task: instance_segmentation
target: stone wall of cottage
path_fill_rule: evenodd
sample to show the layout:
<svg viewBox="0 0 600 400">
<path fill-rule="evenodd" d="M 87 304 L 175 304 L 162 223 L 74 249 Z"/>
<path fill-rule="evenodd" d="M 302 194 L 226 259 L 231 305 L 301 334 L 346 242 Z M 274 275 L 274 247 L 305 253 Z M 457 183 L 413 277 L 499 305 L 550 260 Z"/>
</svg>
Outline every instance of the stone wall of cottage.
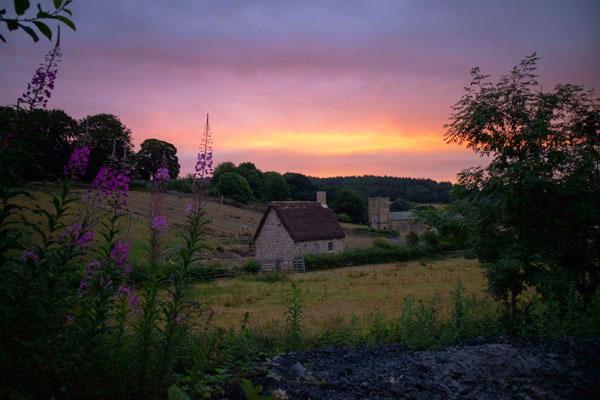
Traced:
<svg viewBox="0 0 600 400">
<path fill-rule="evenodd" d="M 299 243 L 301 252 L 301 254 L 314 254 L 316 249 L 317 254 L 340 253 L 344 251 L 344 246 L 343 239 L 329 239 L 327 240 L 320 240 L 301 242 Z M 332 248 L 330 251 L 330 243 Z"/>
<path fill-rule="evenodd" d="M 256 255 L 256 259 L 261 260 L 290 259 L 297 255 L 302 254 L 297 243 L 295 243 L 277 216 L 275 210 L 271 209 L 259 234 L 255 241 Z"/>
</svg>

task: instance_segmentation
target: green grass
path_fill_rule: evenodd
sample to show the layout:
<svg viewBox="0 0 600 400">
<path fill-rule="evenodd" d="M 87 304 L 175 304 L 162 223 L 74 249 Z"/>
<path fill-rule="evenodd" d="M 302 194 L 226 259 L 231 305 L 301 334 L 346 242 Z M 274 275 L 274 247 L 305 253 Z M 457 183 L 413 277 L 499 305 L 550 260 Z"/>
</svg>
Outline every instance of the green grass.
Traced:
<svg viewBox="0 0 600 400">
<path fill-rule="evenodd" d="M 437 293 L 444 299 L 449 299 L 449 295 L 457 280 L 461 279 L 469 292 L 474 293 L 476 297 L 484 297 L 485 281 L 477 261 L 460 258 L 426 261 L 422 266 L 420 261 L 341 268 L 324 271 L 287 275 L 289 281 L 296 283 L 304 304 L 304 312 L 307 328 L 314 333 L 322 331 L 332 319 L 350 320 L 354 316 L 359 319 L 359 325 L 368 326 L 368 317 L 377 308 L 385 318 L 398 318 L 401 314 L 404 296 L 411 293 L 419 300 L 428 300 Z M 213 310 L 212 323 L 223 328 L 238 329 L 246 311 L 250 314 L 250 326 L 256 329 L 266 326 L 282 326 L 290 292 L 290 282 L 282 281 L 268 282 L 261 278 L 240 277 L 235 279 L 224 279 L 209 283 L 197 283 L 196 288 L 197 298 Z"/>
</svg>

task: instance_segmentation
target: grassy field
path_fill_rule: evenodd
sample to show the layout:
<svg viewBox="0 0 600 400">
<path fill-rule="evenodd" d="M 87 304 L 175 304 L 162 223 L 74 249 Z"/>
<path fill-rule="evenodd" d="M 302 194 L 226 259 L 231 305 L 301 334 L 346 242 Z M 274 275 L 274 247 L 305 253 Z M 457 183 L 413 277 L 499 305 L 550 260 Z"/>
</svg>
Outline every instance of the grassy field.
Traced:
<svg viewBox="0 0 600 400">
<path fill-rule="evenodd" d="M 461 279 L 468 291 L 478 296 L 484 296 L 485 281 L 477 261 L 460 258 L 450 258 L 441 260 L 404 262 L 392 264 L 370 265 L 299 274 L 285 275 L 285 281 L 270 283 L 249 280 L 249 276 L 198 284 L 196 288 L 199 300 L 205 303 L 213 312 L 211 323 L 226 328 L 238 329 L 245 313 L 249 312 L 249 324 L 253 329 L 277 331 L 283 326 L 292 282 L 296 282 L 303 302 L 306 328 L 310 331 L 316 332 L 326 329 L 327 325 L 356 317 L 360 326 L 367 326 L 374 310 L 378 309 L 384 317 L 395 318 L 400 316 L 404 296 L 410 293 L 420 300 L 428 300 L 437 293 L 446 301 L 457 280 Z"/>
</svg>

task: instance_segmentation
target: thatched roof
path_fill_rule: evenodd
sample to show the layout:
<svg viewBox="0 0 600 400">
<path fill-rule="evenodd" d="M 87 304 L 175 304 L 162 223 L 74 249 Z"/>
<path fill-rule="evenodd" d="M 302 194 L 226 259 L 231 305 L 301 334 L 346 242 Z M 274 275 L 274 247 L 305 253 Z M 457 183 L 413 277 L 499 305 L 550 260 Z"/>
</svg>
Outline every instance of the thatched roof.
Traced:
<svg viewBox="0 0 600 400">
<path fill-rule="evenodd" d="M 265 212 L 259 224 L 256 232 L 254 236 L 255 241 L 263 226 L 270 211 L 274 210 L 277 216 L 294 241 L 297 242 L 318 240 L 339 239 L 344 238 L 345 235 L 332 209 L 322 207 L 320 203 L 304 201 L 302 202 L 275 202 L 271 203 Z"/>
</svg>

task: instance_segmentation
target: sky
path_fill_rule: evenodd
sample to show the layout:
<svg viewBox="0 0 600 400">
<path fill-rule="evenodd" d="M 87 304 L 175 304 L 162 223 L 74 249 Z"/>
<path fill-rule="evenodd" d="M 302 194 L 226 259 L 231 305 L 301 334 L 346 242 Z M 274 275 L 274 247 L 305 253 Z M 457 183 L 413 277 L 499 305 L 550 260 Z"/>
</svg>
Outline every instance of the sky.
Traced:
<svg viewBox="0 0 600 400">
<path fill-rule="evenodd" d="M 445 144 L 443 125 L 449 121 L 451 106 L 459 100 L 470 79 L 469 70 L 476 65 L 494 81 L 528 55 L 537 52 L 541 89 L 548 90 L 558 83 L 574 83 L 600 91 L 600 1 L 445 1 L 357 0 L 319 1 L 181 0 L 176 2 L 120 0 L 90 1 L 74 0 L 71 7 L 77 33 L 62 26 L 62 58 L 49 108 L 61 108 L 76 119 L 99 113 L 115 114 L 132 132 L 136 149 L 144 139 L 157 138 L 176 145 L 182 173 L 192 172 L 207 113 L 210 117 L 215 161 L 254 162 L 262 171 L 297 172 L 318 177 L 373 174 L 455 181 L 458 171 L 486 162 L 467 148 Z M 7 32 L 3 25 L 0 32 L 9 42 L 0 46 L 0 105 L 14 104 L 52 44 L 44 37 L 35 45 L 23 31 Z"/>
</svg>

